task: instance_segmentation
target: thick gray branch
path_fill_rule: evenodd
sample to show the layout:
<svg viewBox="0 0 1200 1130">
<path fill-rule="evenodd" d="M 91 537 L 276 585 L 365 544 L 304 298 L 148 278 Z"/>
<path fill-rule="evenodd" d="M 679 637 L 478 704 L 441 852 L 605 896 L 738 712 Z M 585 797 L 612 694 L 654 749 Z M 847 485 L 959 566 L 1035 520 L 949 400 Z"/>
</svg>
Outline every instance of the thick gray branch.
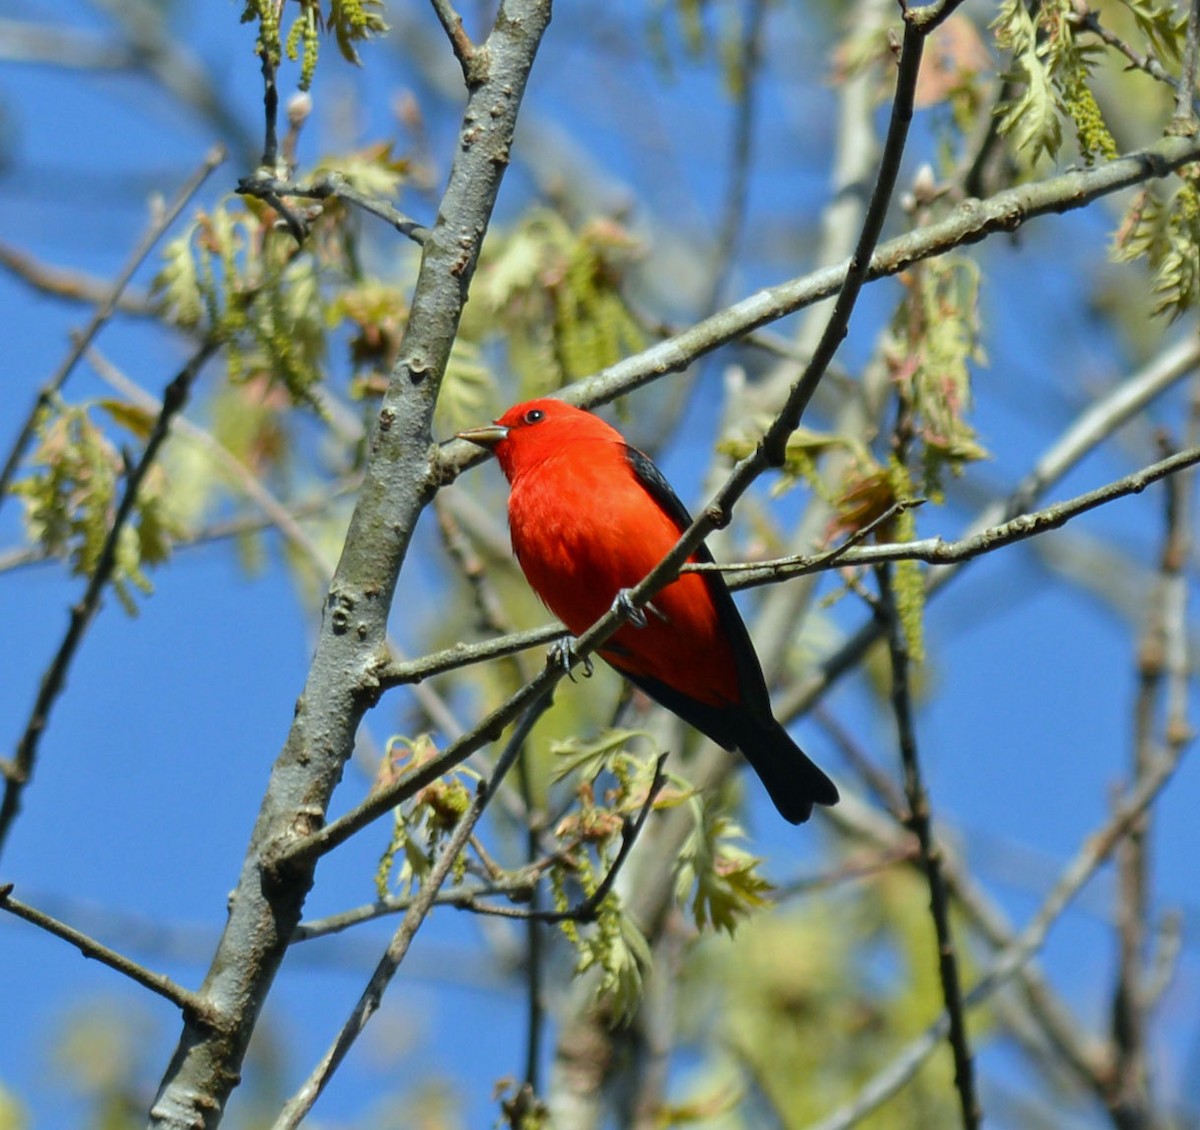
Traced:
<svg viewBox="0 0 1200 1130">
<path fill-rule="evenodd" d="M 339 564 L 329 590 L 315 654 L 288 739 L 275 765 L 237 885 L 231 897 L 227 925 L 200 993 L 216 1023 L 204 1028 L 187 1022 L 149 1117 L 151 1126 L 190 1130 L 218 1126 L 265 998 L 293 935 L 312 881 L 316 858 L 306 857 L 283 869 L 271 865 L 292 840 L 318 829 L 352 748 L 361 717 L 378 692 L 373 671 L 386 657 L 386 620 L 417 517 L 433 494 L 431 421 L 441 379 L 505 168 L 525 83 L 550 14 L 550 0 L 504 0 L 484 47 L 488 66 L 467 100 L 454 163 L 436 222 L 427 239 L 400 354 L 371 436 L 367 473 Z"/>
</svg>

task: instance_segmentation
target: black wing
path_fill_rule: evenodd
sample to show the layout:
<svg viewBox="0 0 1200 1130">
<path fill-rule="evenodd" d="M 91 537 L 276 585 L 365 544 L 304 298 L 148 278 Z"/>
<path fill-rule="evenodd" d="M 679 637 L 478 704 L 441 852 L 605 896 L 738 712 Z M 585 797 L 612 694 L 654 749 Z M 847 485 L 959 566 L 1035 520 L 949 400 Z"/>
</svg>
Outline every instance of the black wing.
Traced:
<svg viewBox="0 0 1200 1130">
<path fill-rule="evenodd" d="M 751 713 L 772 718 L 769 695 L 764 676 L 746 627 L 722 575 L 717 571 L 701 573 L 713 599 L 721 626 L 733 649 L 742 703 Z M 692 522 L 692 517 L 663 474 L 646 454 L 631 446 L 625 445 L 626 458 L 637 479 L 677 526 L 681 535 Z M 652 692 L 649 686 L 642 687 L 685 719 L 689 716 L 671 700 L 681 697 L 669 688 L 660 688 Z M 706 545 L 702 544 L 694 553 L 695 560 L 710 563 L 714 561 Z M 698 726 L 724 746 L 727 742 L 702 725 Z M 653 682 L 648 680 L 633 680 L 639 684 Z"/>
</svg>

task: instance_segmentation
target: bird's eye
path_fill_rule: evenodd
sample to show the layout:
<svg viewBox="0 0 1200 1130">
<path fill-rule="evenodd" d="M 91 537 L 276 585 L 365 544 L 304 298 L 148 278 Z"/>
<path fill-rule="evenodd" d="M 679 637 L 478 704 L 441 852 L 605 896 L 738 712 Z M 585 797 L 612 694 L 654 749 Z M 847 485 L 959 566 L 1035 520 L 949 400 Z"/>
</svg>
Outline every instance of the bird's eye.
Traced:
<svg viewBox="0 0 1200 1130">
<path fill-rule="evenodd" d="M 545 418 L 545 412 L 539 409 L 531 409 L 524 414 L 523 419 L 526 424 L 535 424 L 541 421 Z"/>
</svg>

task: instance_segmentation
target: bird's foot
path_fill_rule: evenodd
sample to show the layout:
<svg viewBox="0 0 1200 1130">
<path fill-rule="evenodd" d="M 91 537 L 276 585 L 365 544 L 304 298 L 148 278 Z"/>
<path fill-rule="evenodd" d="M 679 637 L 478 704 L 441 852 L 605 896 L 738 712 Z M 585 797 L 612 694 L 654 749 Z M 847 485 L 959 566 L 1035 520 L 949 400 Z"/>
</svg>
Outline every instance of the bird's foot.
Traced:
<svg viewBox="0 0 1200 1130">
<path fill-rule="evenodd" d="M 593 675 L 594 666 L 590 656 L 579 657 L 574 649 L 574 637 L 563 636 L 551 645 L 548 661 L 553 665 L 562 667 L 570 681 L 576 682 L 572 667 L 577 659 L 581 665 L 584 677 L 589 678 Z"/>
<path fill-rule="evenodd" d="M 629 622 L 636 628 L 641 629 L 646 627 L 648 622 L 647 613 L 652 614 L 664 623 L 668 621 L 667 617 L 653 602 L 647 601 L 642 608 L 633 604 L 630 595 L 632 590 L 624 588 L 619 590 L 613 604 L 613 609 L 620 611 L 627 615 Z"/>
<path fill-rule="evenodd" d="M 631 589 L 623 588 L 618 591 L 613 604 L 613 609 L 626 615 L 630 624 L 636 628 L 641 629 L 647 627 L 647 618 L 644 610 L 633 604 L 630 597 Z"/>
</svg>

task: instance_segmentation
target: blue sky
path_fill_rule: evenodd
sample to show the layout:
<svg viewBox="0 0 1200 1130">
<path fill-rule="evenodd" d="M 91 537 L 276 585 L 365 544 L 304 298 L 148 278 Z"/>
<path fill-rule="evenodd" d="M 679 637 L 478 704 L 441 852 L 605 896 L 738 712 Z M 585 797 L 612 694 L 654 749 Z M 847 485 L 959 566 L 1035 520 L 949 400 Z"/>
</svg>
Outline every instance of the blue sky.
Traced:
<svg viewBox="0 0 1200 1130">
<path fill-rule="evenodd" d="M 110 599 L 88 634 L 43 742 L 37 772 L 0 867 L 18 896 L 86 927 L 189 986 L 198 985 L 311 653 L 311 625 L 270 541 L 267 569 L 247 577 L 224 542 L 185 550 L 154 576 L 155 591 L 132 620 Z M 930 609 L 933 693 L 920 712 L 920 738 L 935 808 L 953 815 L 952 833 L 997 898 L 1020 924 L 1083 837 L 1103 822 L 1129 757 L 1137 635 L 1108 605 L 1069 586 L 1025 547 L 977 563 Z M 0 61 L 4 167 L 0 171 L 0 240 L 56 265 L 111 278 L 145 223 L 148 192 L 173 193 L 216 136 L 145 79 Z M 653 250 L 710 234 L 719 206 L 729 110 L 711 61 L 678 61 L 674 81 L 662 81 L 641 52 L 640 4 L 615 6 L 597 30 L 603 52 L 587 47 L 580 14 L 561 5 L 529 93 L 528 144 L 555 147 L 568 167 L 588 169 L 596 201 L 634 203 L 633 222 Z M 989 365 L 979 370 L 977 427 L 993 454 L 979 481 L 1010 487 L 1092 396 L 1129 370 L 1133 360 L 1078 288 L 1100 272 L 1112 214 L 1100 206 L 1064 219 L 1036 221 L 1015 242 L 996 238 L 981 251 Z M 320 1124 L 368 1123 L 379 1097 L 439 1076 L 449 1079 L 472 1127 L 491 1122 L 493 1080 L 522 1070 L 521 983 L 497 963 L 481 922 L 446 910 L 428 923 L 383 1010 L 316 1108 Z M 143 1077 L 156 1084 L 180 1026 L 172 1008 L 25 924 L 0 915 L 0 1084 L 17 1094 L 39 1128 L 76 1125 L 80 1108 L 51 1066 L 71 1009 L 103 1002 L 148 1018 Z M 824 78 L 828 29 L 812 20 L 811 39 L 775 42 L 757 138 L 762 166 L 751 181 L 750 229 L 775 230 L 798 210 L 815 213 L 827 196 L 833 96 Z M 287 960 L 265 1019 L 287 1054 L 285 1094 L 306 1074 L 353 1003 L 390 932 L 385 925 L 299 948 Z M 391 130 L 390 100 L 402 85 L 428 100 L 430 144 L 443 173 L 454 122 L 447 106 L 394 50 L 366 47 L 364 71 L 345 67 L 329 49 L 315 89 L 318 111 L 305 140 L 306 158 Z M 51 564 L 0 573 L 0 623 L 6 625 L 0 679 L 1 754 L 14 744 L 82 583 Z M 0 274 L 5 391 L 0 450 L 87 315 Z M 1053 932 L 1045 963 L 1061 993 L 1100 1029 L 1114 959 L 1107 874 Z M 250 29 L 237 24 L 235 5 L 195 5 L 175 13 L 173 27 L 217 77 L 222 97 L 252 135 L 260 128 L 260 89 Z M 1187 761 L 1158 809 L 1154 836 L 1155 908 L 1180 907 L 1195 932 L 1200 770 Z M 1159 1014 L 1157 1057 L 1168 1091 L 1198 1101 L 1200 962 L 1187 934 L 1177 973 Z M 309 910 L 315 916 L 369 900 L 383 825 L 322 862 Z M 119 320 L 99 344 L 147 388 L 159 393 L 185 354 L 177 341 Z M 1144 567 L 1155 562 L 1161 522 L 1154 490 L 1080 521 Z M 710 368 L 692 405 L 695 427 L 661 453 L 664 468 L 689 502 L 697 503 L 721 376 Z M 819 870 L 822 834 L 786 828 L 757 796 L 747 820 L 774 876 Z M 1153 460 L 1145 419 L 1084 461 L 1051 495 L 1066 498 Z M 731 286 L 735 295 L 814 267 L 803 243 L 779 247 L 752 237 Z M 891 732 L 858 683 L 846 683 L 828 704 L 882 761 L 891 756 Z M 111 39 L 114 25 L 86 4 L 0 2 L 0 18 L 65 23 Z M 839 362 L 861 366 L 897 294 L 894 282 L 872 287 Z M 518 158 L 502 193 L 501 219 L 525 206 L 539 178 Z M 848 772 L 815 723 L 797 731 L 814 756 L 844 780 Z M 969 514 L 957 508 L 922 513 L 922 533 L 954 535 Z M 408 702 L 396 695 L 370 724 L 378 736 L 402 728 Z M 19 508 L 9 499 L 0 513 L 0 555 L 20 540 Z M 393 18 L 440 43 L 432 14 L 413 4 Z M 199 198 L 210 203 L 247 170 L 235 156 Z M 1152 421 L 1182 429 L 1181 393 L 1151 410 Z M 98 395 L 104 387 L 83 367 L 67 386 L 72 399 Z M 335 804 L 346 807 L 368 784 L 353 767 Z M 626 137 L 629 105 L 643 105 L 646 137 Z M 934 135 L 929 114 L 919 117 L 913 147 L 929 152 Z M 368 229 L 373 255 L 395 254 L 391 232 Z M 983 1063 L 1004 1075 L 1012 1069 L 1002 1052 L 984 1051 Z M 834 620 L 852 625 L 863 613 L 841 605 Z M 152 259 L 135 281 L 144 288 L 157 268 Z M 406 202 L 428 220 L 428 201 Z"/>
</svg>

